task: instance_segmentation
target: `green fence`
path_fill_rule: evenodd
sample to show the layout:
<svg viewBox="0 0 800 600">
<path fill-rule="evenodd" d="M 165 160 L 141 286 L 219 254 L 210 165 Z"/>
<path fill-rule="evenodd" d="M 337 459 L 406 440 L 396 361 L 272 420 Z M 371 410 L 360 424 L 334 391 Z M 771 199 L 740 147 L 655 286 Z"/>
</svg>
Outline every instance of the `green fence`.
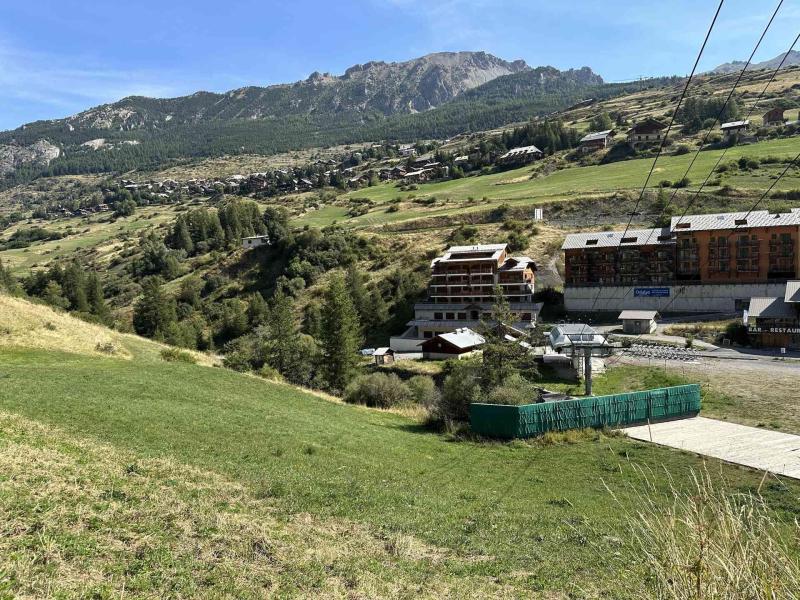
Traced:
<svg viewBox="0 0 800 600">
<path fill-rule="evenodd" d="M 563 401 L 547 402 L 517 406 L 473 403 L 470 409 L 471 428 L 474 432 L 488 437 L 507 438 L 521 438 L 539 435 L 549 431 L 560 431 L 569 429 L 610 427 L 693 416 L 699 412 L 701 404 L 699 384 L 687 385 Z"/>
</svg>

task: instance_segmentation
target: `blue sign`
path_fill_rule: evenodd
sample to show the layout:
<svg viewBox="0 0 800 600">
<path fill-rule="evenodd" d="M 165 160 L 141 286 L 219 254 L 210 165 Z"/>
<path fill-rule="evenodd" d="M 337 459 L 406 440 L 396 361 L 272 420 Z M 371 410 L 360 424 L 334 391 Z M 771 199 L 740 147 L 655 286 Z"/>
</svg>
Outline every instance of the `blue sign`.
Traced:
<svg viewBox="0 0 800 600">
<path fill-rule="evenodd" d="M 634 297 L 670 297 L 670 288 L 666 287 L 658 287 L 656 288 L 634 288 Z"/>
</svg>

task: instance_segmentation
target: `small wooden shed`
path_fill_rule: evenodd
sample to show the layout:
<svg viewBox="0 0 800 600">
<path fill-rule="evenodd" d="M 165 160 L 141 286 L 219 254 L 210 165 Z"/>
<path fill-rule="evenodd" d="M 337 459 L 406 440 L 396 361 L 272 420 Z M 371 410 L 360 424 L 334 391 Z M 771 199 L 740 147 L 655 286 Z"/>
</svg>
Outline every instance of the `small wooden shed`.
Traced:
<svg viewBox="0 0 800 600">
<path fill-rule="evenodd" d="M 623 332 L 627 334 L 651 334 L 656 332 L 657 328 L 657 319 L 661 318 L 657 311 L 639 310 L 623 310 L 620 314 L 618 318 L 623 323 Z"/>
<path fill-rule="evenodd" d="M 391 364 L 395 362 L 395 351 L 388 347 L 382 347 L 376 349 L 373 354 L 374 359 L 376 365 L 386 365 Z"/>
</svg>

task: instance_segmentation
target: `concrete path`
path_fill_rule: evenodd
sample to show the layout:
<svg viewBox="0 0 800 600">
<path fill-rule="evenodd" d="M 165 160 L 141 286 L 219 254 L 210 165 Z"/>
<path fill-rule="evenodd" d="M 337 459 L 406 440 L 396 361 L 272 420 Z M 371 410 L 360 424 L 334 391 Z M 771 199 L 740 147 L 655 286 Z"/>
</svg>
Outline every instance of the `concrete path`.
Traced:
<svg viewBox="0 0 800 600">
<path fill-rule="evenodd" d="M 623 428 L 626 434 L 637 440 L 650 441 L 657 444 L 692 452 L 760 470 L 764 470 L 796 479 L 800 479 L 800 436 L 701 417 L 659 423 Z"/>
</svg>

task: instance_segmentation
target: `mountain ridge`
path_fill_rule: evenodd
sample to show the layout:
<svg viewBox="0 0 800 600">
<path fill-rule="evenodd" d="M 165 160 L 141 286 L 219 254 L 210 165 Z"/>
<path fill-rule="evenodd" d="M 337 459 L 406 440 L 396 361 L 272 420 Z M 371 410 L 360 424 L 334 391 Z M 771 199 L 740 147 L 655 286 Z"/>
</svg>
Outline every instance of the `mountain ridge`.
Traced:
<svg viewBox="0 0 800 600">
<path fill-rule="evenodd" d="M 781 53 L 775 57 L 758 63 L 753 63 L 748 67 L 748 71 L 763 69 L 776 69 L 786 55 L 789 55 L 784 62 L 782 68 L 786 68 L 800 64 L 800 51 L 792 50 L 790 51 Z M 746 61 L 735 60 L 717 66 L 707 73 L 714 74 L 722 74 L 740 71 L 747 64 Z"/>
</svg>

